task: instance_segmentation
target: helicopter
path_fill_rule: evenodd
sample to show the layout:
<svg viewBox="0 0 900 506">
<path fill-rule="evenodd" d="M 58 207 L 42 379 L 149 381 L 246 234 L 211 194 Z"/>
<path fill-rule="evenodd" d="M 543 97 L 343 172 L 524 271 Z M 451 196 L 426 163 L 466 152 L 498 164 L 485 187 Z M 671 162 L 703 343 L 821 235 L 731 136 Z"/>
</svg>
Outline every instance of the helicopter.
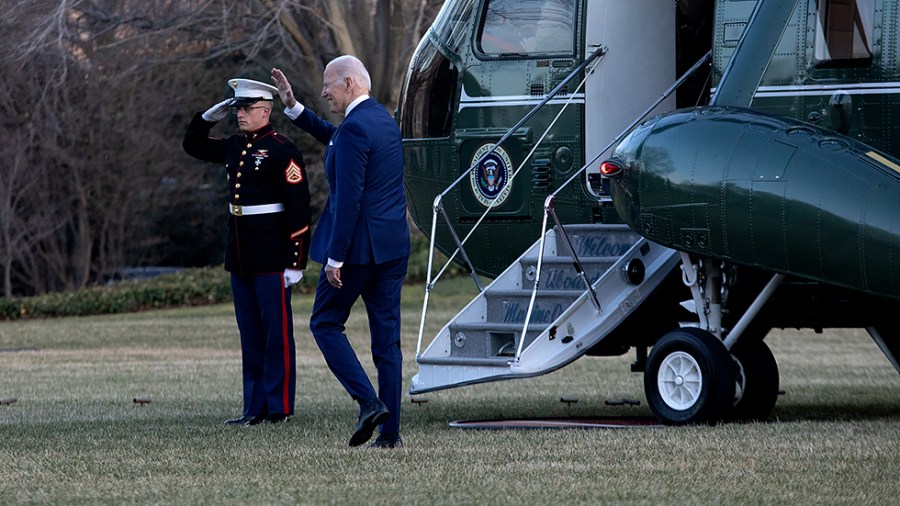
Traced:
<svg viewBox="0 0 900 506">
<path fill-rule="evenodd" d="M 636 351 L 632 371 L 644 372 L 644 389 L 651 411 L 666 424 L 766 419 L 778 399 L 778 366 L 764 339 L 772 328 L 864 328 L 900 373 L 900 325 L 893 316 L 900 307 L 900 80 L 900 2 L 893 0 L 698 0 L 685 2 L 600 0 L 448 0 L 411 59 L 398 116 L 404 138 L 407 192 L 411 216 L 437 249 L 469 268 L 480 292 L 423 348 L 423 331 L 432 279 L 427 282 L 411 393 L 546 374 L 585 355 L 608 356 Z M 478 274 L 494 279 L 482 288 Z"/>
</svg>

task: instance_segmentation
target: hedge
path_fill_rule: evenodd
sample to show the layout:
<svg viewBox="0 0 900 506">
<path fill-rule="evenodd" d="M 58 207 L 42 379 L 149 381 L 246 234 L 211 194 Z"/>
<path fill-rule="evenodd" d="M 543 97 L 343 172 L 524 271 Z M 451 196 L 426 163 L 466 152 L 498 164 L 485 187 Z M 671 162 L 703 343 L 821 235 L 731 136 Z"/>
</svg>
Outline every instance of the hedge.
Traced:
<svg viewBox="0 0 900 506">
<path fill-rule="evenodd" d="M 220 266 L 197 269 L 191 269 L 146 280 L 125 281 L 67 292 L 60 292 L 31 297 L 9 298 L 0 299 L 0 319 L 14 319 L 105 314 L 129 312 L 170 307 L 214 304 L 231 300 L 229 276 Z"/>
<path fill-rule="evenodd" d="M 189 269 L 144 280 L 124 281 L 67 292 L 60 292 L 30 297 L 0 298 L 0 320 L 8 320 L 121 313 L 164 308 L 194 306 L 231 302 L 230 275 L 221 266 Z M 428 240 L 422 236 L 412 236 L 412 247 L 407 282 L 423 282 L 426 276 L 428 253 Z M 314 291 L 320 265 L 311 262 L 302 281 L 294 290 L 304 293 Z M 441 267 L 446 261 L 445 255 L 437 254 L 434 270 Z M 463 270 L 455 265 L 445 275 L 457 275 Z"/>
</svg>

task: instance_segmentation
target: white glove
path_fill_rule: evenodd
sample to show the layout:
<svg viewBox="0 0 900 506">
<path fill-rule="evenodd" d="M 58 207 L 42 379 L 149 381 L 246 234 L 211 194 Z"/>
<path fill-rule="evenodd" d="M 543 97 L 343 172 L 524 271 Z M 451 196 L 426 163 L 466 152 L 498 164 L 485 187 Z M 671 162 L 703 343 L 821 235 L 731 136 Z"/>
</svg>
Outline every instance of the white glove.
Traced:
<svg viewBox="0 0 900 506">
<path fill-rule="evenodd" d="M 216 122 L 221 120 L 228 116 L 230 104 L 234 99 L 226 99 L 210 108 L 202 114 L 202 118 L 207 121 Z"/>
<path fill-rule="evenodd" d="M 298 283 L 302 280 L 303 274 L 301 270 L 293 269 L 285 269 L 284 274 L 284 287 L 287 288 L 293 285 Z"/>
</svg>

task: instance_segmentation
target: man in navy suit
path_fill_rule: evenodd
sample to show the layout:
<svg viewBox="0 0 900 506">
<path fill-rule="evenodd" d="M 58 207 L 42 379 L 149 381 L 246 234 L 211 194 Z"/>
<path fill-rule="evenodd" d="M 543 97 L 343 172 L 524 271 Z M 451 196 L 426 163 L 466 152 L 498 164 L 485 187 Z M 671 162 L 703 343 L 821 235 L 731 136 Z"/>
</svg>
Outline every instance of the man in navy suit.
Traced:
<svg viewBox="0 0 900 506">
<path fill-rule="evenodd" d="M 336 127 L 296 101 L 287 78 L 279 69 L 272 69 L 272 78 L 285 105 L 285 112 L 295 124 L 325 145 L 324 164 L 329 187 L 329 197 L 312 239 L 310 257 L 323 265 L 309 326 L 330 369 L 360 407 L 356 428 L 350 440 L 350 446 L 358 446 L 368 441 L 379 424 L 382 430 L 372 447 L 395 448 L 402 446 L 399 430 L 402 389 L 402 359 L 400 347 L 400 293 L 406 274 L 410 249 L 403 179 L 403 154 L 399 128 L 387 110 L 369 95 L 370 78 L 363 64 L 356 57 L 345 55 L 335 59 L 326 66 L 322 94 L 333 112 L 344 116 L 344 120 Z M 364 300 L 369 320 L 372 354 L 378 377 L 378 392 L 374 389 L 343 331 L 352 306 L 360 296 Z"/>
</svg>

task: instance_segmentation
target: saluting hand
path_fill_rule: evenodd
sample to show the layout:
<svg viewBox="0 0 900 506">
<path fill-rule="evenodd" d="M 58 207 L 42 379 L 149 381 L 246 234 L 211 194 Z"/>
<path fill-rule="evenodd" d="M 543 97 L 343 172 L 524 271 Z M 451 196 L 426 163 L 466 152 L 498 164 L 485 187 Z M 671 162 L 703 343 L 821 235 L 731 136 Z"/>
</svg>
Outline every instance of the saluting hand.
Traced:
<svg viewBox="0 0 900 506">
<path fill-rule="evenodd" d="M 325 270 L 326 275 L 329 282 L 332 286 L 339 289 L 342 288 L 342 283 L 341 279 L 340 268 L 337 268 L 326 265 Z"/>
<path fill-rule="evenodd" d="M 282 71 L 274 67 L 271 72 L 271 78 L 278 89 L 279 96 L 284 104 L 289 108 L 293 108 L 297 103 L 292 91 L 292 88 L 288 80 Z"/>
<path fill-rule="evenodd" d="M 233 101 L 234 100 L 229 98 L 218 103 L 210 108 L 202 114 L 202 118 L 207 121 L 213 122 L 217 122 L 228 116 L 230 106 Z"/>
</svg>

